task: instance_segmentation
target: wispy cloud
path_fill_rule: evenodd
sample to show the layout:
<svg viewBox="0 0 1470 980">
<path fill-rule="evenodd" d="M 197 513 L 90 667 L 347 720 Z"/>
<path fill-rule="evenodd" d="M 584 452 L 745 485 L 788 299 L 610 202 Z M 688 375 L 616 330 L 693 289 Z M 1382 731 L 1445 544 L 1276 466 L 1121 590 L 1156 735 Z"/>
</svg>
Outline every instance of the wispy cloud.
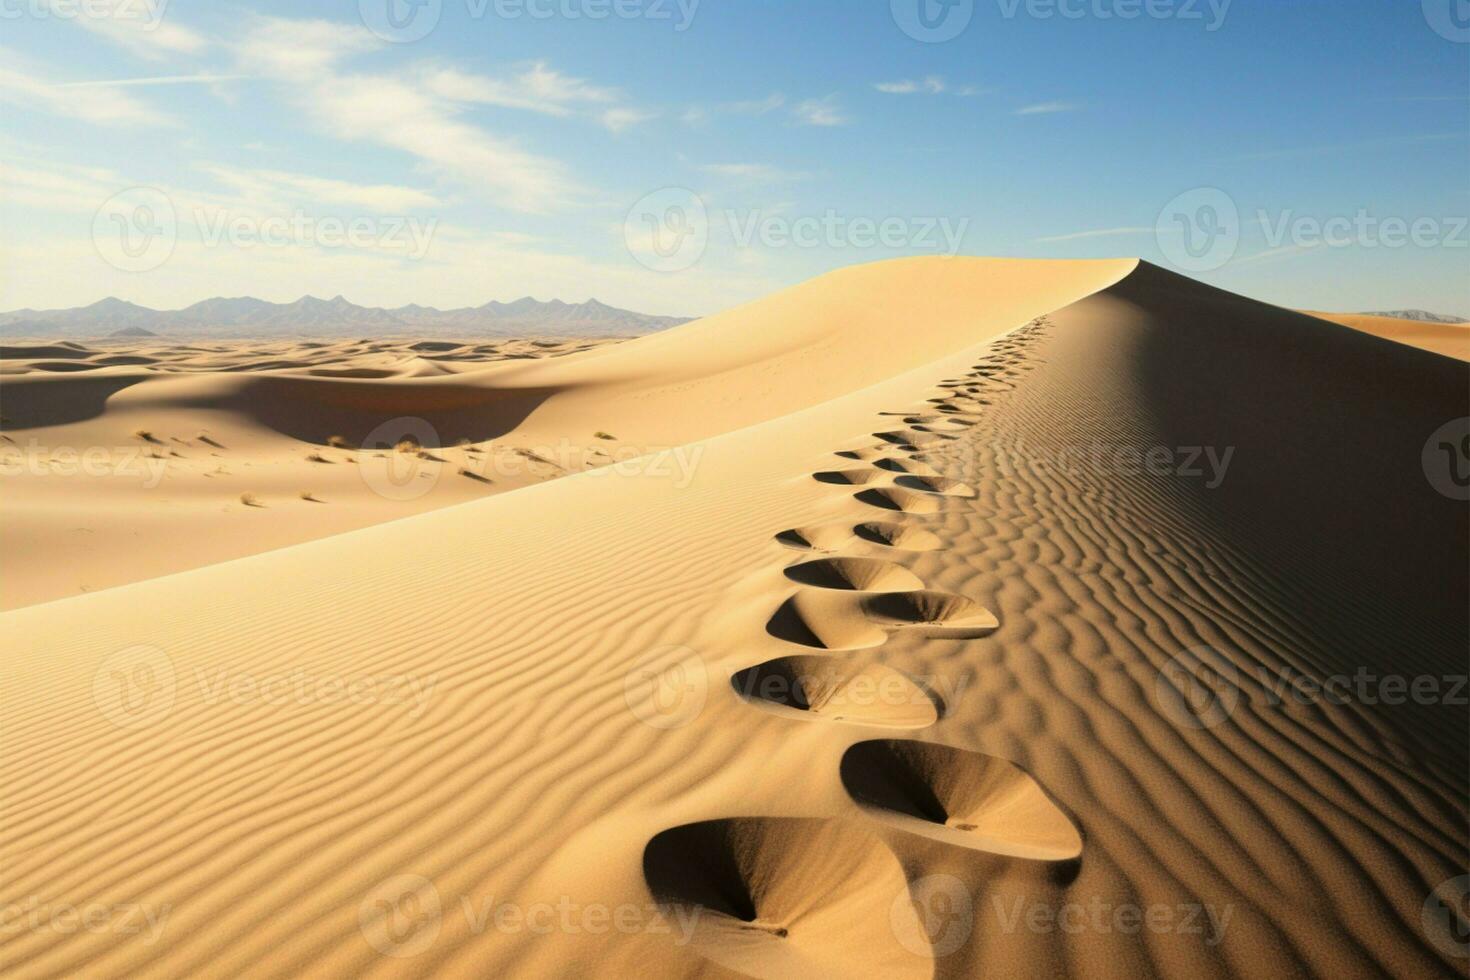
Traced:
<svg viewBox="0 0 1470 980">
<path fill-rule="evenodd" d="M 462 83 L 473 76 L 451 76 L 437 91 L 423 84 L 421 77 L 341 73 L 338 65 L 354 54 L 379 47 L 378 41 L 363 28 L 325 21 L 301 21 L 262 17 L 236 48 L 244 67 L 270 75 L 286 85 L 289 97 L 329 135 L 341 139 L 375 143 L 416 157 L 433 172 L 453 178 L 502 206 L 532 213 L 565 205 L 583 192 L 558 161 L 530 152 L 458 117 L 463 100 L 447 96 L 446 91 L 468 94 Z M 523 87 L 559 101 L 588 101 L 588 90 L 575 80 L 544 71 L 532 71 L 529 81 L 522 75 Z"/>
<path fill-rule="evenodd" d="M 1034 243 L 1053 243 L 1087 239 L 1128 236 L 1154 233 L 1155 229 L 1151 227 L 1131 226 L 1089 230 L 1033 239 Z"/>
<path fill-rule="evenodd" d="M 556 116 L 568 116 L 586 106 L 604 106 L 619 101 L 619 93 L 614 89 L 596 86 L 582 79 L 566 75 L 538 62 L 506 78 L 497 78 L 465 72 L 451 67 L 434 67 L 421 71 L 420 81 L 431 93 L 458 102 L 493 105 L 530 111 Z"/>
<path fill-rule="evenodd" d="M 768 183 L 792 181 L 806 179 L 808 175 L 804 173 L 784 170 L 770 165 L 755 163 L 724 163 L 703 165 L 700 169 L 715 176 L 736 180 Z"/>
<path fill-rule="evenodd" d="M 174 125 L 174 120 L 145 103 L 123 92 L 105 87 L 79 92 L 64 83 L 49 82 L 39 77 L 34 68 L 13 52 L 0 48 L 0 60 L 13 67 L 0 67 L 0 102 L 109 127 L 160 126 Z"/>
<path fill-rule="evenodd" d="M 125 48 L 137 56 L 150 59 L 160 59 L 199 52 L 209 43 L 203 36 L 164 17 L 169 0 L 90 0 L 80 5 L 73 0 L 42 0 L 55 19 L 68 21 Z"/>
<path fill-rule="evenodd" d="M 415 188 L 385 184 L 366 185 L 335 179 L 273 170 L 245 169 L 207 163 L 200 168 L 249 198 L 270 198 L 281 197 L 299 200 L 310 204 L 337 205 L 366 209 L 382 213 L 405 213 L 442 206 L 442 201 L 433 195 Z"/>
<path fill-rule="evenodd" d="M 1324 243 L 1320 242 L 1307 243 L 1282 246 L 1270 249 L 1247 256 L 1238 258 L 1229 263 L 1230 267 L 1275 261 L 1296 256 L 1320 247 Z"/>
<path fill-rule="evenodd" d="M 599 122 L 606 128 L 614 133 L 619 133 L 633 126 L 656 118 L 659 113 L 628 107 L 616 107 L 603 111 L 598 118 Z"/>
<path fill-rule="evenodd" d="M 1016 109 L 1013 114 L 1017 116 L 1025 116 L 1051 114 L 1079 111 L 1082 107 L 1079 103 L 1059 101 L 1051 101 L 1027 105 Z"/>
<path fill-rule="evenodd" d="M 944 80 L 938 76 L 932 75 L 920 80 L 907 80 L 877 83 L 874 87 L 878 91 L 888 94 L 898 94 L 902 95 L 923 93 L 928 94 L 940 94 L 946 91 L 947 86 Z"/>
<path fill-rule="evenodd" d="M 59 83 L 57 87 L 70 89 L 144 87 L 197 84 L 210 84 L 247 79 L 249 76 L 237 74 L 192 74 L 188 75 L 177 75 L 78 81 Z"/>
<path fill-rule="evenodd" d="M 835 95 L 819 99 L 808 99 L 791 107 L 793 118 L 800 124 L 821 127 L 834 127 L 846 125 L 851 121 L 837 105 L 837 99 Z"/>
</svg>

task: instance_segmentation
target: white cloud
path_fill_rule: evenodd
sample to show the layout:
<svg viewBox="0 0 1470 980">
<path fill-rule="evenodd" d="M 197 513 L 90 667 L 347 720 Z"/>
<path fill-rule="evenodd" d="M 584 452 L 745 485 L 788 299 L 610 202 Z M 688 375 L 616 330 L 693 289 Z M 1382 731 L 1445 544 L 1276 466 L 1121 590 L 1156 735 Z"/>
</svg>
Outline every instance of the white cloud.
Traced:
<svg viewBox="0 0 1470 980">
<path fill-rule="evenodd" d="M 374 50 L 382 46 L 382 42 L 363 27 L 318 20 L 292 20 L 260 16 L 234 48 L 243 66 L 252 73 L 280 80 L 310 82 L 313 74 L 330 70 L 341 60 L 353 54 Z"/>
<path fill-rule="evenodd" d="M 467 96 L 474 91 L 473 76 L 453 75 L 442 78 L 437 92 L 414 77 L 339 73 L 336 64 L 349 55 L 379 47 L 377 40 L 364 29 L 322 21 L 293 21 L 263 17 L 238 47 L 242 62 L 269 71 L 288 86 L 289 95 L 328 135 L 345 140 L 369 142 L 415 156 L 431 171 L 454 179 L 506 208 L 530 213 L 559 207 L 582 193 L 558 161 L 536 155 L 458 117 L 465 102 L 443 95 L 443 89 Z M 588 97 L 588 91 L 569 79 L 536 67 L 522 77 L 527 91 L 538 91 L 546 98 Z"/>
<path fill-rule="evenodd" d="M 200 74 L 185 75 L 157 76 L 101 80 L 91 80 L 60 83 L 58 87 L 75 89 L 88 88 L 111 88 L 144 87 L 189 84 L 211 84 L 248 78 L 243 75 Z"/>
<path fill-rule="evenodd" d="M 833 127 L 846 125 L 850 120 L 841 110 L 836 103 L 836 95 L 820 99 L 810 99 L 793 106 L 791 111 L 795 119 L 802 124 L 823 127 Z"/>
<path fill-rule="evenodd" d="M 200 168 L 248 197 L 283 197 L 296 199 L 311 204 L 343 205 L 383 213 L 404 213 L 442 206 L 442 202 L 431 194 L 414 188 L 392 185 L 365 185 L 335 179 L 270 170 L 245 170 L 211 164 Z"/>
<path fill-rule="evenodd" d="M 616 134 L 634 125 L 656 118 L 657 113 L 649 112 L 626 107 L 619 107 L 606 110 L 599 117 L 599 122 L 606 128 Z"/>
<path fill-rule="evenodd" d="M 1027 105 L 1014 110 L 1014 115 L 1024 116 L 1063 113 L 1077 111 L 1082 108 L 1081 104 L 1059 101 L 1053 101 Z"/>
<path fill-rule="evenodd" d="M 889 94 L 940 94 L 946 91 L 947 85 L 941 77 L 932 75 L 920 80 L 905 80 L 894 82 L 877 83 L 874 87 L 881 92 Z"/>
<path fill-rule="evenodd" d="M 77 91 L 66 85 L 43 81 L 27 66 L 17 68 L 0 66 L 0 102 L 80 120 L 99 125 L 116 127 L 172 125 L 173 120 L 129 94 L 106 87 Z M 20 59 L 10 51 L 0 48 L 0 59 L 11 65 L 21 65 Z"/>
<path fill-rule="evenodd" d="M 420 81 L 434 94 L 456 102 L 486 104 L 519 109 L 557 116 L 569 116 L 577 108 L 588 104 L 601 105 L 619 101 L 616 90 L 591 85 L 584 80 L 564 75 L 539 62 L 524 71 L 505 79 L 467 73 L 451 67 L 435 67 L 422 71 Z"/>
<path fill-rule="evenodd" d="M 1089 230 L 1045 237 L 1034 239 L 1034 243 L 1052 243 L 1094 238 L 1115 237 L 1143 234 L 1151 234 L 1155 233 L 1155 228 L 1127 226 L 1113 228 Z"/>
<path fill-rule="evenodd" d="M 208 43 L 204 37 L 167 19 L 169 0 L 88 0 L 84 4 L 72 0 L 44 0 L 55 19 L 66 20 L 113 42 L 144 58 L 157 59 L 195 53 L 206 47 Z"/>
<path fill-rule="evenodd" d="M 699 169 L 716 176 L 732 179 L 756 182 L 779 182 L 805 179 L 807 174 L 783 170 L 769 165 L 756 163 L 706 164 Z"/>
</svg>

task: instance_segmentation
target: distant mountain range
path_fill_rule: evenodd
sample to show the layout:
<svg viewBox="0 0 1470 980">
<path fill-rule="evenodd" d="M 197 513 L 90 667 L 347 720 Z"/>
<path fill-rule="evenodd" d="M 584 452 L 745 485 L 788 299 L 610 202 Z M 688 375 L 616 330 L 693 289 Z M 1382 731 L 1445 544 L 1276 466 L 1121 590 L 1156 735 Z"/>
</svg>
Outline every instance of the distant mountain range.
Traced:
<svg viewBox="0 0 1470 980">
<path fill-rule="evenodd" d="M 84 307 L 61 310 L 20 310 L 0 314 L 0 336 L 91 338 L 108 335 L 139 336 L 138 330 L 169 336 L 313 336 L 402 334 L 474 336 L 487 335 L 622 336 L 653 332 L 688 322 L 689 318 L 648 315 L 612 307 L 593 299 L 575 305 L 556 300 L 544 302 L 527 297 L 507 303 L 492 301 L 481 306 L 447 310 L 414 305 L 391 309 L 361 307 L 338 296 L 328 301 L 310 296 L 283 305 L 251 297 L 207 299 L 181 310 L 159 311 L 110 297 Z"/>
<path fill-rule="evenodd" d="M 1380 312 L 1366 313 L 1361 315 L 1393 318 L 1430 323 L 1449 324 L 1456 324 L 1465 322 L 1464 317 L 1442 315 L 1419 310 L 1401 310 L 1403 311 Z"/>
</svg>

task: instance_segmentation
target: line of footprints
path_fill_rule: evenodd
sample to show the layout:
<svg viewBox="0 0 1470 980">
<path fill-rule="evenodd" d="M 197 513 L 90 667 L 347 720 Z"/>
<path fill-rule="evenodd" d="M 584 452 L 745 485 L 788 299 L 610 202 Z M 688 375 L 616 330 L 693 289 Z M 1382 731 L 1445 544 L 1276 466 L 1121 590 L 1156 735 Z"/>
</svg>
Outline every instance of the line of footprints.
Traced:
<svg viewBox="0 0 1470 980">
<path fill-rule="evenodd" d="M 939 475 L 926 454 L 975 424 L 993 396 L 1012 387 L 1027 349 L 1047 325 L 1044 317 L 991 346 L 989 354 L 964 377 L 941 383 L 949 394 L 931 399 L 927 414 L 902 413 L 904 428 L 877 432 L 870 447 L 837 452 L 841 465 L 812 474 L 818 482 L 845 489 L 873 509 L 873 520 L 781 530 L 774 538 L 802 556 L 784 574 L 802 587 L 779 607 L 766 625 L 768 633 L 804 650 L 738 671 L 732 682 L 738 695 L 765 710 L 815 721 L 915 730 L 935 724 L 946 708 L 938 693 L 892 668 L 875 663 L 854 670 L 841 653 L 877 647 L 899 632 L 962 639 L 983 637 L 1000 627 L 995 615 L 970 598 L 927 588 L 913 572 L 893 560 L 841 553 L 857 539 L 899 553 L 939 549 L 941 539 L 916 520 L 976 494 L 971 487 Z M 699 952 L 729 969 L 758 977 L 884 975 L 932 977 L 938 938 L 908 898 L 910 882 L 884 841 L 851 821 L 819 818 L 733 817 L 673 827 L 654 836 L 644 848 L 644 875 L 655 897 L 695 923 L 692 941 Z M 1078 828 L 1031 776 L 1004 758 L 907 737 L 859 741 L 848 748 L 839 765 L 843 787 L 868 817 L 933 840 L 1003 856 L 1051 862 L 1076 862 L 1083 845 Z"/>
</svg>

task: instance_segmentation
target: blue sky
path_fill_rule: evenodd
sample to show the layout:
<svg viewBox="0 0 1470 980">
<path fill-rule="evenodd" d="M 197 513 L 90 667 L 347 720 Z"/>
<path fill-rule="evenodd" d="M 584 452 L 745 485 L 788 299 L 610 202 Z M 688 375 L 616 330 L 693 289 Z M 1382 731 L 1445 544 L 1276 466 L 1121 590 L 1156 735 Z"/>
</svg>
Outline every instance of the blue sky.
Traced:
<svg viewBox="0 0 1470 980">
<path fill-rule="evenodd" d="M 1281 305 L 1343 310 L 1419 307 L 1470 315 L 1470 52 L 1461 0 L 664 0 L 307 0 L 245 4 L 166 0 L 0 0 L 0 217 L 6 227 L 0 309 L 81 305 L 109 295 L 171 309 L 214 295 L 345 296 L 358 304 L 461 306 L 528 295 L 602 301 L 656 313 L 706 314 L 846 264 L 932 252 L 1065 258 L 1134 255 Z"/>
</svg>

